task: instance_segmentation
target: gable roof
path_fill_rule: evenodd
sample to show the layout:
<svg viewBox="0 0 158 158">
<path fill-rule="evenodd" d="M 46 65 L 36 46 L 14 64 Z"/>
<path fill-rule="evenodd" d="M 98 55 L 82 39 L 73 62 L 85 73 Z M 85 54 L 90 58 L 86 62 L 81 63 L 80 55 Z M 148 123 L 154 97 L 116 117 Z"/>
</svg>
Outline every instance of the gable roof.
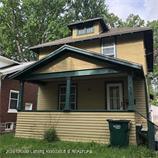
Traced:
<svg viewBox="0 0 158 158">
<path fill-rule="evenodd" d="M 44 58 L 36 62 L 30 66 L 19 72 L 8 77 L 11 79 L 18 79 L 24 75 L 36 70 L 43 66 L 44 66 L 50 62 L 51 62 L 57 58 L 67 53 L 77 54 L 82 55 L 89 58 L 95 59 L 101 61 L 106 62 L 117 65 L 118 66 L 121 68 L 127 68 L 131 70 L 136 70 L 142 72 L 143 72 L 142 67 L 141 65 L 130 62 L 128 62 L 124 60 L 117 59 L 110 57 L 105 56 L 103 55 L 97 54 L 93 52 L 82 49 L 67 45 L 65 45 L 61 47 L 48 55 Z"/>
</svg>

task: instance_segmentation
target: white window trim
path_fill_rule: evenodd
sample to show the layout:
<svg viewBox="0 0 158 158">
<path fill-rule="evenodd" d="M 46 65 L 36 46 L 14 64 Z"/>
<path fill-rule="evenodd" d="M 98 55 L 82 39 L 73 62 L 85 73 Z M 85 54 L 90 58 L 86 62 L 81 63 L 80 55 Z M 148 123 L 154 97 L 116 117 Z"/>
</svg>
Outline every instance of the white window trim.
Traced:
<svg viewBox="0 0 158 158">
<path fill-rule="evenodd" d="M 122 83 L 108 83 L 107 86 L 106 90 L 107 94 L 107 110 L 114 110 L 110 108 L 110 102 L 109 97 L 110 99 L 109 88 L 111 86 L 119 86 L 120 100 L 120 105 L 122 101 L 123 103 L 123 90 Z M 119 107 L 121 108 L 117 110 L 123 110 L 123 107 L 121 106 Z"/>
<path fill-rule="evenodd" d="M 101 54 L 105 55 L 103 52 L 104 47 L 109 48 L 114 47 L 114 58 L 118 57 L 117 56 L 116 47 L 115 39 L 114 42 L 110 43 L 114 45 L 112 46 L 104 46 L 104 40 L 102 38 L 101 45 Z M 107 55 L 105 56 L 111 56 L 109 55 L 111 54 Z"/>
<path fill-rule="evenodd" d="M 85 26 L 83 29 L 77 29 L 77 36 L 80 36 L 94 33 L 94 25 L 89 28 L 92 28 L 92 32 L 87 32 L 88 27 Z M 79 34 L 79 30 L 84 30 L 86 32 L 84 33 Z"/>
<path fill-rule="evenodd" d="M 66 85 L 60 85 L 59 88 L 59 111 L 61 108 L 60 104 L 61 106 L 60 98 L 61 94 L 60 93 L 60 88 L 65 87 L 66 89 Z M 77 109 L 77 92 L 75 94 L 75 103 L 74 101 L 75 105 L 74 109 Z M 77 90 L 77 86 L 75 85 L 71 85 L 71 87 L 75 87 L 76 88 L 76 92 Z M 65 95 L 66 97 L 66 92 Z M 63 95 L 63 94 L 62 93 L 62 95 Z"/>
<path fill-rule="evenodd" d="M 17 109 L 10 109 L 10 105 L 11 97 L 11 93 L 17 93 L 18 95 L 17 103 L 17 107 L 18 109 L 19 99 L 19 91 L 14 90 L 10 90 L 9 99 L 8 113 L 17 113 Z"/>
<path fill-rule="evenodd" d="M 7 122 L 5 124 L 5 131 L 12 131 L 14 128 L 14 122 Z M 8 123 L 12 123 L 11 124 L 10 128 L 6 128 L 6 124 L 10 124 Z"/>
</svg>

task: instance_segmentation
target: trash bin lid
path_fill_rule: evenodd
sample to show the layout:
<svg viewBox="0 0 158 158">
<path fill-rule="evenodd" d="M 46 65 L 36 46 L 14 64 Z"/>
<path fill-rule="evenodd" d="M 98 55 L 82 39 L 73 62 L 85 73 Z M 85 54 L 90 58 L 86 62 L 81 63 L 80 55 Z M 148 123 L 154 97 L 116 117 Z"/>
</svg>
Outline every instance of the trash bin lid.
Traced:
<svg viewBox="0 0 158 158">
<path fill-rule="evenodd" d="M 131 121 L 129 120 L 115 120 L 109 119 L 106 121 L 110 122 L 114 122 L 125 123 L 129 123 Z"/>
</svg>

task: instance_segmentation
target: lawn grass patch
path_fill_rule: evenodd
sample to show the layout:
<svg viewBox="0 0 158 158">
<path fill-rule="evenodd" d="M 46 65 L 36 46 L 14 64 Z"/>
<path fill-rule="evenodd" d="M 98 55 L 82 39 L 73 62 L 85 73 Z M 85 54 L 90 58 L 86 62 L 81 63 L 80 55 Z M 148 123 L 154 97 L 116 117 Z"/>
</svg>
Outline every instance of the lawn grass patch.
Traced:
<svg viewBox="0 0 158 158">
<path fill-rule="evenodd" d="M 75 157 L 80 158 L 84 157 L 85 158 L 96 158 L 94 157 L 101 158 L 152 158 L 156 157 L 156 152 L 150 150 L 145 147 L 141 146 L 137 147 L 138 146 L 130 146 L 126 148 L 118 148 L 108 147 L 107 145 L 103 144 L 98 144 L 93 142 L 89 143 L 72 142 L 60 141 L 55 141 L 50 143 L 46 141 L 42 140 L 29 139 L 21 138 L 15 138 L 13 134 L 6 134 L 0 136 L 0 158 L 22 158 L 20 157 L 27 158 L 32 158 L 36 157 L 41 158 L 50 158 L 54 157 L 57 158 L 63 158 L 61 157 L 68 158 L 73 158 Z M 29 151 L 29 153 L 9 153 L 7 152 L 12 152 L 10 151 Z M 49 150 L 49 152 L 53 152 L 57 151 L 60 153 L 48 153 Z M 41 152 L 39 153 L 30 153 L 32 152 Z"/>
</svg>

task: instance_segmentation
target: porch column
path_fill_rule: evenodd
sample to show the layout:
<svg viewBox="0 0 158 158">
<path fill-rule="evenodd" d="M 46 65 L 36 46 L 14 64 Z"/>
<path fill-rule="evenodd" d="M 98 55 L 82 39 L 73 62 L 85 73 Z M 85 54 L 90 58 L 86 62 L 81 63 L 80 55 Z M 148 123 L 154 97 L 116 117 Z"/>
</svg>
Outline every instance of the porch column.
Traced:
<svg viewBox="0 0 158 158">
<path fill-rule="evenodd" d="M 71 84 L 71 79 L 69 76 L 66 80 L 66 101 L 64 111 L 69 111 L 70 109 L 70 98 Z"/>
<path fill-rule="evenodd" d="M 20 86 L 19 97 L 18 110 L 19 111 L 23 111 L 24 109 L 23 101 L 24 91 L 24 81 L 21 80 L 20 82 Z"/>
<path fill-rule="evenodd" d="M 128 110 L 131 111 L 129 110 L 134 110 L 135 106 L 134 108 L 134 95 L 133 82 L 133 76 L 132 75 L 128 75 Z"/>
</svg>

